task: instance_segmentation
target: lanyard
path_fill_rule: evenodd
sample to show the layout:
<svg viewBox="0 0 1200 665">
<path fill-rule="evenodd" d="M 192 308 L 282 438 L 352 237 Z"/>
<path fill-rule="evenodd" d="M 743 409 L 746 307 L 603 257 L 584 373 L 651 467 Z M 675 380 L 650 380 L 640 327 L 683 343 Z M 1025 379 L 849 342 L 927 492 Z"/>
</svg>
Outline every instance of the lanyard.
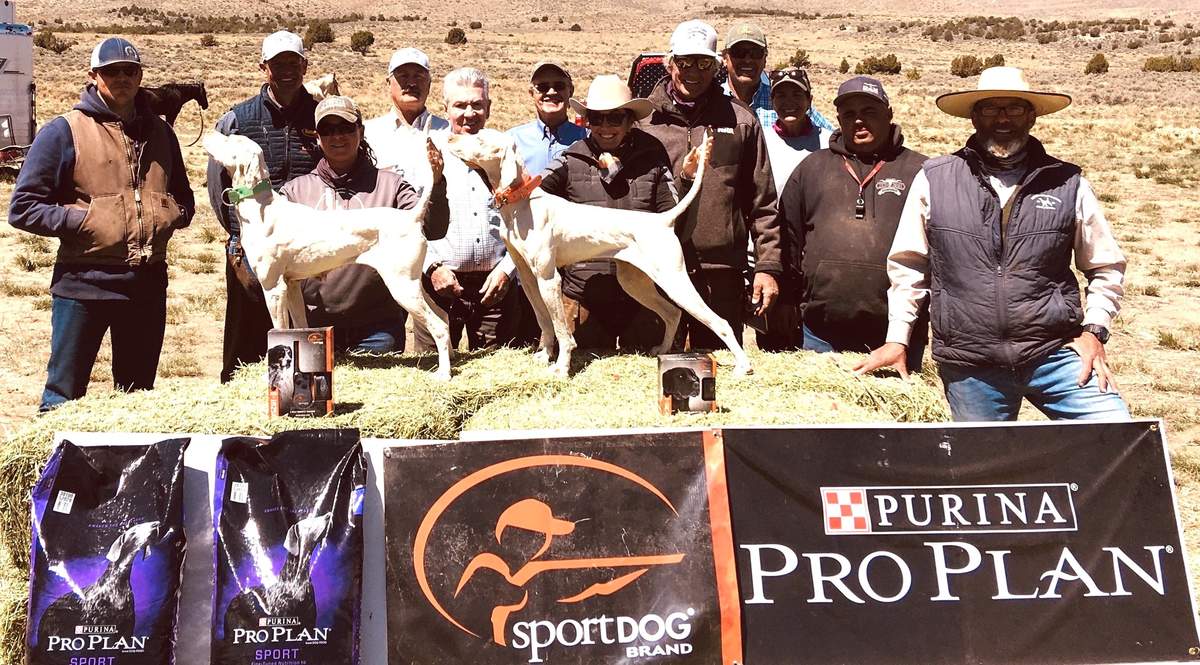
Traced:
<svg viewBox="0 0 1200 665">
<path fill-rule="evenodd" d="M 855 219 L 865 219 L 865 202 L 863 194 L 867 185 L 879 172 L 885 164 L 883 160 L 878 161 L 864 179 L 860 180 L 855 171 L 850 164 L 848 159 L 843 156 L 843 164 L 844 168 L 851 176 L 859 186 L 859 192 L 855 204 Z"/>
</svg>

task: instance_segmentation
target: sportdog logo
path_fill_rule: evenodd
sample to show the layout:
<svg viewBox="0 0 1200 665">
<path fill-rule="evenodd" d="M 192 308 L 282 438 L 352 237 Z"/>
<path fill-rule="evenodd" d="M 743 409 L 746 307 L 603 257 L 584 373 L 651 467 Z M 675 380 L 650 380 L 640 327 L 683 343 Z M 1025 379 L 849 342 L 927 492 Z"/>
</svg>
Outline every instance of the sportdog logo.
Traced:
<svg viewBox="0 0 1200 665">
<path fill-rule="evenodd" d="M 609 616 L 554 621 L 539 619 L 514 622 L 509 630 L 510 619 L 527 607 L 530 597 L 528 586 L 536 579 L 559 572 L 596 570 L 601 580 L 556 599 L 558 604 L 573 605 L 598 596 L 613 596 L 653 568 L 678 564 L 685 558 L 684 552 L 652 552 L 581 558 L 553 558 L 545 556 L 555 539 L 563 539 L 575 532 L 576 522 L 564 518 L 550 504 L 534 497 L 513 502 L 498 516 L 494 532 L 497 545 L 504 546 L 504 534 L 512 528 L 540 536 L 540 547 L 514 570 L 499 554 L 484 550 L 472 557 L 457 578 L 452 599 L 458 599 L 482 570 L 492 571 L 523 592 L 519 603 L 494 605 L 490 611 L 491 641 L 498 645 L 529 651 L 529 662 L 543 662 L 545 648 L 619 644 L 627 658 L 691 653 L 692 645 L 683 641 L 691 635 L 694 609 L 684 608 L 666 615 L 650 614 L 641 617 Z M 503 461 L 480 470 L 456 482 L 433 503 L 417 530 L 413 547 L 414 574 L 423 596 L 442 618 L 461 631 L 476 638 L 484 637 L 455 617 L 431 586 L 426 564 L 431 535 L 444 513 L 469 491 L 506 474 L 543 467 L 576 467 L 623 479 L 650 494 L 676 517 L 679 513 L 664 493 L 640 475 L 611 463 L 583 457 L 563 455 L 537 455 Z M 599 571 L 618 569 L 615 578 Z M 578 522 L 592 518 L 588 515 L 573 515 Z M 676 641 L 669 644 L 657 644 L 666 639 Z"/>
<path fill-rule="evenodd" d="M 825 535 L 976 533 L 1074 531 L 1078 529 L 1071 485 L 1062 483 L 1018 485 L 906 486 L 884 487 L 824 487 L 820 489 L 824 515 Z"/>
<path fill-rule="evenodd" d="M 1037 209 L 1055 211 L 1062 202 L 1060 198 L 1047 194 L 1039 194 L 1031 197 L 1035 201 Z"/>
</svg>

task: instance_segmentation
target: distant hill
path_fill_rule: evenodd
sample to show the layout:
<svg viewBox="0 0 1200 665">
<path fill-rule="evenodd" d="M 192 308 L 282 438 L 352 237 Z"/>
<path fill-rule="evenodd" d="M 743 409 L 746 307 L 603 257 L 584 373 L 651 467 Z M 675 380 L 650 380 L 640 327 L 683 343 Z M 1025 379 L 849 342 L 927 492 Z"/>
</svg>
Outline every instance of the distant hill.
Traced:
<svg viewBox="0 0 1200 665">
<path fill-rule="evenodd" d="M 503 3 L 457 4 L 436 0 L 419 0 L 404 2 L 372 0 L 344 0 L 320 2 L 300 2 L 293 0 L 265 0 L 233 5 L 225 0 L 81 0 L 70 2 L 58 0 L 16 0 L 18 20 L 30 22 L 40 18 L 99 23 L 113 21 L 118 7 L 132 5 L 152 9 L 216 16 L 288 13 L 302 11 L 309 17 L 334 16 L 353 12 L 388 16 L 415 15 L 428 16 L 430 25 L 442 26 L 450 20 L 482 20 L 494 26 L 529 26 L 529 17 L 547 15 L 553 20 L 562 17 L 569 22 L 588 19 L 606 23 L 619 21 L 632 15 L 655 15 L 673 19 L 688 16 L 705 16 L 712 8 L 723 5 L 752 10 L 763 7 L 777 10 L 870 15 L 909 16 L 916 18 L 956 15 L 992 15 L 1042 19 L 1127 17 L 1151 14 L 1175 18 L 1200 17 L 1200 4 L 1194 0 L 1121 0 L 1098 3 L 1091 0 L 897 0 L 885 3 L 858 0 L 803 2 L 761 2 L 742 0 L 712 0 L 702 3 L 695 0 L 624 0 L 610 3 L 612 9 L 599 10 L 595 2 L 579 0 L 510 0 Z"/>
</svg>

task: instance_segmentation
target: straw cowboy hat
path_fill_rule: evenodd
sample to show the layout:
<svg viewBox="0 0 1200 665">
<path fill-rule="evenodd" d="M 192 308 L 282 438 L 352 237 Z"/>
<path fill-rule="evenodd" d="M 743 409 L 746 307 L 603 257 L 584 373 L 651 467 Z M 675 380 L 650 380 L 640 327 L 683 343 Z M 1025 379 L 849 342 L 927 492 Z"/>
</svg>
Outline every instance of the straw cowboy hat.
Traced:
<svg viewBox="0 0 1200 665">
<path fill-rule="evenodd" d="M 976 103 L 985 99 L 999 97 L 1009 97 L 1023 99 L 1031 104 L 1037 117 L 1060 111 L 1067 107 L 1072 101 L 1070 96 L 1065 94 L 1033 91 L 1021 69 L 1013 67 L 993 67 L 983 70 L 976 90 L 943 94 L 937 98 L 936 103 L 939 109 L 950 115 L 963 118 L 969 118 Z"/>
<path fill-rule="evenodd" d="M 589 87 L 586 102 L 582 102 L 574 98 L 570 100 L 571 107 L 578 114 L 586 116 L 589 111 L 605 112 L 620 109 L 626 109 L 632 112 L 635 121 L 644 118 L 653 111 L 653 105 L 649 100 L 642 98 L 633 98 L 630 88 L 616 75 L 600 75 L 593 80 Z"/>
</svg>

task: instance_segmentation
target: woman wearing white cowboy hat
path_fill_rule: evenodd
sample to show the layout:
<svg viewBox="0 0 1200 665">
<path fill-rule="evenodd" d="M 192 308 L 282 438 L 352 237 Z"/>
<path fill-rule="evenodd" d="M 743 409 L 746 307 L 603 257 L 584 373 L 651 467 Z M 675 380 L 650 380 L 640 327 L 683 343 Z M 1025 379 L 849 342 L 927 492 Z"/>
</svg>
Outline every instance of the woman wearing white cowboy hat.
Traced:
<svg viewBox="0 0 1200 665">
<path fill-rule="evenodd" d="M 976 133 L 954 154 L 928 161 L 913 181 L 889 256 L 889 328 L 886 342 L 855 368 L 859 373 L 890 365 L 906 373 L 904 353 L 920 301 L 930 293 L 933 351 L 955 421 L 1015 421 L 1023 398 L 1053 419 L 1128 419 L 1128 408 L 1116 391 L 1104 349 L 1113 317 L 1119 312 L 1125 261 L 1091 187 L 1079 167 L 1048 155 L 1040 141 L 1028 135 L 1037 117 L 1065 109 L 1072 100 L 1064 94 L 1034 91 L 1018 68 L 1001 67 L 984 70 L 977 89 L 940 95 L 936 105 L 947 114 L 971 119 Z M 1072 253 L 1075 267 L 1088 277 L 1086 311 L 1071 264 Z"/>
<path fill-rule="evenodd" d="M 617 75 L 600 75 L 590 84 L 586 100 L 570 99 L 571 106 L 590 130 L 588 138 L 576 142 L 548 166 L 541 183 L 542 190 L 573 202 L 619 209 L 663 212 L 674 206 L 677 200 L 668 153 L 659 141 L 633 125 L 653 111 L 647 99 L 633 98 L 628 86 Z M 574 310 L 574 337 L 581 348 L 593 348 L 646 350 L 662 341 L 662 321 L 626 294 L 617 282 L 613 262 L 608 259 L 576 263 L 563 269 L 563 292 L 569 311 Z M 693 153 L 684 168 L 684 177 L 694 173 L 698 164 Z"/>
</svg>

